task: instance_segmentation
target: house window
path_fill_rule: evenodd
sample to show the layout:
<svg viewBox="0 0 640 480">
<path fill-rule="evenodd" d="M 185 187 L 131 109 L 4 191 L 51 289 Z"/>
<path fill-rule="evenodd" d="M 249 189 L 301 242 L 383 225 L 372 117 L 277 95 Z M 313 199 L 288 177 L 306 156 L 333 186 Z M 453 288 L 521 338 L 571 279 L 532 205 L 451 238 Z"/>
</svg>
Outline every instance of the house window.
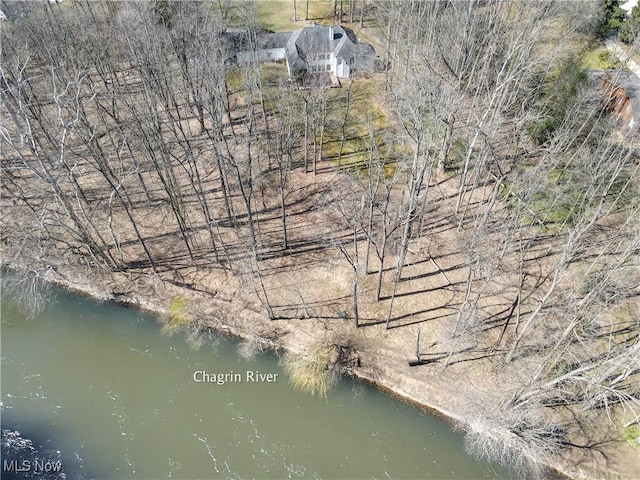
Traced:
<svg viewBox="0 0 640 480">
<path fill-rule="evenodd" d="M 328 64 L 326 66 L 326 71 L 330 71 L 331 70 L 331 66 L 332 65 Z"/>
</svg>

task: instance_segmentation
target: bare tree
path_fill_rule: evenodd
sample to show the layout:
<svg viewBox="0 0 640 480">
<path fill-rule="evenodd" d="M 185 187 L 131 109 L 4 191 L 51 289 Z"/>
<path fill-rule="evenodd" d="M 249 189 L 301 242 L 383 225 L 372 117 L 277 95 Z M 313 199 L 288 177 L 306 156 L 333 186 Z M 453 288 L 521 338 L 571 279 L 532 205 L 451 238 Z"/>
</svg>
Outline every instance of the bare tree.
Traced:
<svg viewBox="0 0 640 480">
<path fill-rule="evenodd" d="M 360 270 L 362 269 L 360 262 L 360 254 L 358 243 L 366 208 L 366 197 L 360 189 L 358 183 L 348 177 L 344 179 L 344 185 L 335 185 L 334 190 L 344 190 L 344 194 L 338 192 L 339 198 L 335 204 L 339 217 L 349 233 L 347 237 L 350 239 L 345 241 L 339 236 L 335 236 L 331 240 L 331 244 L 340 250 L 342 255 L 347 261 L 351 267 L 352 273 L 352 305 L 354 324 L 355 328 L 359 328 L 359 298 L 360 294 L 359 283 Z"/>
<path fill-rule="evenodd" d="M 411 85 L 398 99 L 398 112 L 405 125 L 407 135 L 411 140 L 413 149 L 409 182 L 409 190 L 404 205 L 404 210 L 402 218 L 402 229 L 396 269 L 389 306 L 386 319 L 386 328 L 389 327 L 397 286 L 400 281 L 410 242 L 414 233 L 413 229 L 419 209 L 420 202 L 426 202 L 426 195 L 434 165 L 437 160 L 433 157 L 434 133 L 426 121 L 426 111 L 430 106 L 431 91 L 421 85 Z"/>
</svg>

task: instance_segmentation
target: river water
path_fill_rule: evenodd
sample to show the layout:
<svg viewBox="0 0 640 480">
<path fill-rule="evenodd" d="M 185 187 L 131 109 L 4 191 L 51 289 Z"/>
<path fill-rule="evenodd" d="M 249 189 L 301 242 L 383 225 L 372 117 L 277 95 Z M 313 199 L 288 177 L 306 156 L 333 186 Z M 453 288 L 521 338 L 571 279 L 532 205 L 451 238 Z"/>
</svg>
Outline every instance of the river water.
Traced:
<svg viewBox="0 0 640 480">
<path fill-rule="evenodd" d="M 452 431 L 448 423 L 380 392 L 367 384 L 345 378 L 324 399 L 291 390 L 276 357 L 265 353 L 250 362 L 240 357 L 232 340 L 211 340 L 194 352 L 180 336 L 163 337 L 154 317 L 116 304 L 98 302 L 64 292 L 36 319 L 26 320 L 8 300 L 1 301 L 2 426 L 20 431 L 42 448 L 61 450 L 63 463 L 71 477 L 139 479 L 188 478 L 509 478 L 509 474 L 498 466 L 480 462 L 464 453 L 461 433 Z M 195 382 L 193 372 L 233 374 L 224 385 Z M 196 380 L 203 380 L 204 373 L 196 373 Z"/>
</svg>

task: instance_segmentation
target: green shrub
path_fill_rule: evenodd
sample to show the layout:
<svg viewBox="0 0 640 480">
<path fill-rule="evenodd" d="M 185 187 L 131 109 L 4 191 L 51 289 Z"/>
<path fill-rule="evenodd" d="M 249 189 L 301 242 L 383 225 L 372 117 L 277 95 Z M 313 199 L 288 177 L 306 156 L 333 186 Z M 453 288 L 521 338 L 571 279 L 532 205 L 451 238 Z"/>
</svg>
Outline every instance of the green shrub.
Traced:
<svg viewBox="0 0 640 480">
<path fill-rule="evenodd" d="M 446 171 L 456 171 L 461 169 L 467 154 L 468 144 L 464 141 L 455 137 L 452 142 L 449 150 L 447 156 L 444 167 Z"/>
<path fill-rule="evenodd" d="M 620 37 L 621 41 L 629 45 L 633 44 L 637 38 L 640 31 L 640 6 L 636 5 L 632 10 L 626 22 L 622 26 L 620 32 Z"/>
<path fill-rule="evenodd" d="M 163 317 L 164 324 L 161 330 L 163 334 L 171 336 L 191 322 L 191 319 L 186 310 L 187 310 L 188 303 L 187 299 L 181 296 L 175 296 Z"/>
<path fill-rule="evenodd" d="M 611 52 L 607 50 L 603 50 L 598 53 L 598 57 L 599 65 L 601 69 L 611 69 L 613 68 L 618 69 L 623 67 L 623 66 L 619 59 Z"/>
<path fill-rule="evenodd" d="M 542 77 L 543 86 L 541 95 L 533 110 L 538 112 L 540 119 L 532 123 L 527 128 L 527 134 L 540 145 L 547 143 L 562 123 L 569 107 L 573 104 L 583 85 L 587 83 L 588 77 L 579 55 L 572 55 L 561 62 L 547 75 Z"/>
<path fill-rule="evenodd" d="M 537 143 L 541 145 L 545 143 L 551 139 L 553 133 L 559 125 L 559 118 L 549 118 L 544 118 L 527 126 L 526 130 L 529 137 Z"/>
<path fill-rule="evenodd" d="M 623 25 L 627 16 L 626 11 L 620 7 L 621 0 L 604 0 L 602 3 L 602 15 L 600 23 L 598 26 L 597 31 L 598 35 L 602 37 L 607 37 L 613 35 L 618 32 Z"/>
<path fill-rule="evenodd" d="M 529 210 L 530 214 L 524 218 L 524 224 L 530 224 L 541 223 L 545 225 L 553 225 L 572 224 L 577 214 L 576 207 L 579 203 L 580 191 L 577 183 L 570 173 L 564 170 L 556 169 L 550 171 L 542 189 L 532 197 L 532 201 L 529 204 Z"/>
</svg>

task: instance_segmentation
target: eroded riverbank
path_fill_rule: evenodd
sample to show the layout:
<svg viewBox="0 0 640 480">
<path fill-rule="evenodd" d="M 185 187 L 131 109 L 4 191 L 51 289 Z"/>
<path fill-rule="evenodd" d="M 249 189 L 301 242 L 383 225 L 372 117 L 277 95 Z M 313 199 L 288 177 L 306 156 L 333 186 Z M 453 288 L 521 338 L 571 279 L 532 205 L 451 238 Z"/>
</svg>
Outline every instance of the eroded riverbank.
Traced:
<svg viewBox="0 0 640 480">
<path fill-rule="evenodd" d="M 270 321 L 237 296 L 224 297 L 220 295 L 214 298 L 182 287 L 165 283 L 162 289 L 163 295 L 143 295 L 145 288 L 122 295 L 122 286 L 128 279 L 116 276 L 93 278 L 91 282 L 83 281 L 67 273 L 65 278 L 56 278 L 55 282 L 73 291 L 88 295 L 98 300 L 108 300 L 135 306 L 158 315 L 166 311 L 167 299 L 184 294 L 198 304 L 200 313 L 199 324 L 220 332 L 253 342 L 259 341 L 261 345 L 276 350 L 302 351 L 312 341 L 333 335 L 331 325 L 300 322 L 291 328 L 290 322 Z M 375 385 L 391 394 L 455 421 L 463 421 L 467 391 L 459 392 L 453 391 L 439 368 L 431 368 L 426 380 L 424 367 L 410 368 L 405 360 L 411 349 L 405 352 L 394 350 L 380 342 L 374 343 L 362 337 L 357 343 L 358 365 L 348 369 L 349 373 Z M 574 478 L 605 478 L 606 465 L 594 465 L 577 458 L 569 458 L 569 467 L 556 458 L 552 463 L 555 468 Z M 137 279 L 137 284 L 141 285 L 142 279 Z"/>
<path fill-rule="evenodd" d="M 182 336 L 162 336 L 155 316 L 110 302 L 97 303 L 90 298 L 61 291 L 44 312 L 30 321 L 17 314 L 10 301 L 2 304 L 3 419 L 48 443 L 47 447 L 80 454 L 90 478 L 386 478 L 512 478 L 502 469 L 463 454 L 461 433 L 452 432 L 448 423 L 376 391 L 371 385 L 343 377 L 325 399 L 294 391 L 289 386 L 276 356 L 266 352 L 249 361 L 238 355 L 238 343 L 217 335 L 207 335 L 199 350 L 192 349 Z M 235 381 L 221 384 L 197 382 L 192 376 L 203 371 L 223 373 Z"/>
</svg>

